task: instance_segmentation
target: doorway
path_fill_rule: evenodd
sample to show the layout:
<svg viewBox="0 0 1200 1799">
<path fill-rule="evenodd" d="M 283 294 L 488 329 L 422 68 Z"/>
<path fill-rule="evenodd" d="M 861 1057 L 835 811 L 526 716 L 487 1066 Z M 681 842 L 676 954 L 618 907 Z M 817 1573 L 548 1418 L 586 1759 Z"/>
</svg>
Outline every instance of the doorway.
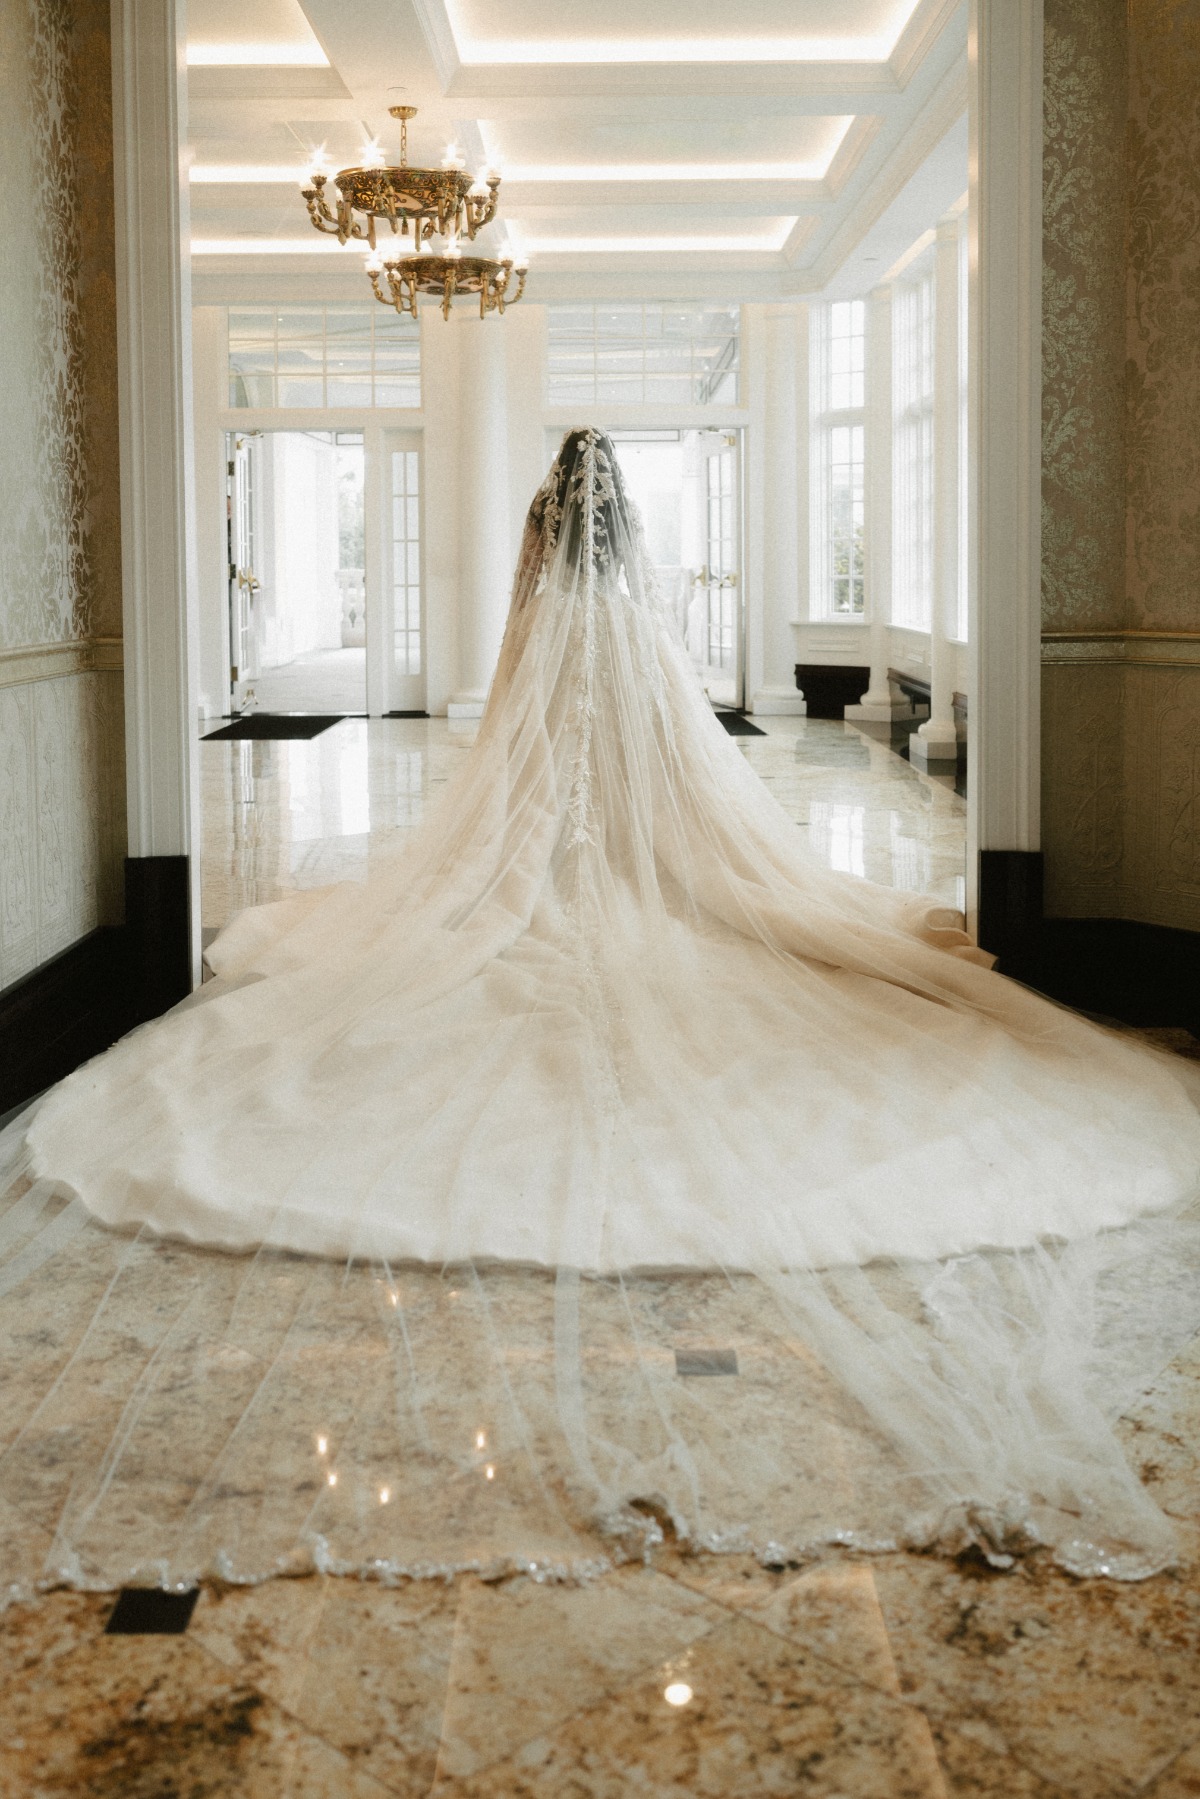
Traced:
<svg viewBox="0 0 1200 1799">
<path fill-rule="evenodd" d="M 374 430 L 262 429 L 227 433 L 228 622 L 230 653 L 229 711 L 370 715 L 424 711 L 424 678 L 421 528 L 421 441 L 418 433 Z"/>
<path fill-rule="evenodd" d="M 642 514 L 647 544 L 663 599 L 671 611 L 710 699 L 718 706 L 740 708 L 745 700 L 742 490 L 742 430 L 680 429 L 613 430 L 611 434 L 628 490 Z"/>
<path fill-rule="evenodd" d="M 366 646 L 364 560 L 364 448 L 362 432 L 303 430 L 228 434 L 227 438 L 231 711 L 362 713 L 366 710 Z"/>
</svg>

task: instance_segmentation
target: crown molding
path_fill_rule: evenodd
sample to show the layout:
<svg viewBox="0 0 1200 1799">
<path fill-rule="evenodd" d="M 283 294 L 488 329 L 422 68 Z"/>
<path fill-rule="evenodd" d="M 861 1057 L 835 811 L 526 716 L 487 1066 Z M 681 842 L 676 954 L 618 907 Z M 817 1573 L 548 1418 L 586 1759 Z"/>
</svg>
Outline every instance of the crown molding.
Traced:
<svg viewBox="0 0 1200 1799">
<path fill-rule="evenodd" d="M 852 209 L 821 252 L 809 272 L 811 290 L 820 290 L 830 281 L 952 127 L 966 112 L 968 100 L 968 74 L 965 56 L 956 60 Z"/>
<path fill-rule="evenodd" d="M 883 125 L 883 117 L 878 114 L 859 114 L 853 120 L 829 165 L 822 185 L 828 198 L 835 201 L 860 165 L 864 156 Z"/>
<path fill-rule="evenodd" d="M 215 101 L 259 102 L 266 99 L 296 101 L 340 99 L 347 102 L 353 98 L 335 67 L 295 65 L 198 65 L 187 69 L 187 93 L 192 103 Z"/>
<path fill-rule="evenodd" d="M 451 23 L 442 0 L 411 0 L 412 7 L 432 60 L 443 94 L 449 94 L 462 67 Z"/>
<path fill-rule="evenodd" d="M 961 0 L 920 0 L 899 38 L 889 60 L 890 69 L 900 90 L 907 87 L 939 40 L 961 6 Z"/>
</svg>

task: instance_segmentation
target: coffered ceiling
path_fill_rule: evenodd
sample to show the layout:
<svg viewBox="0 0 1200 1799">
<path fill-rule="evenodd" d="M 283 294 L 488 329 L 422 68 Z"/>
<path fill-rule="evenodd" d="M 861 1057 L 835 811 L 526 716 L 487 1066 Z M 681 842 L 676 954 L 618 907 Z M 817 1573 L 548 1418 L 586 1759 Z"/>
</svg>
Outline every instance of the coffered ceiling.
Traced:
<svg viewBox="0 0 1200 1799">
<path fill-rule="evenodd" d="M 308 226 L 296 179 L 310 150 L 322 144 L 335 168 L 359 161 L 363 142 L 375 135 L 393 160 L 399 136 L 387 108 L 403 102 L 421 108 L 410 132 L 410 161 L 437 164 L 453 139 L 473 169 L 493 162 L 503 174 L 500 217 L 480 241 L 529 253 L 531 297 L 704 294 L 770 299 L 821 291 L 863 291 L 965 189 L 965 0 L 738 0 L 603 0 L 572 8 L 557 0 L 239 0 L 190 0 L 188 38 L 192 229 L 198 298 L 232 297 L 269 271 L 275 290 L 360 291 L 361 256 Z"/>
</svg>

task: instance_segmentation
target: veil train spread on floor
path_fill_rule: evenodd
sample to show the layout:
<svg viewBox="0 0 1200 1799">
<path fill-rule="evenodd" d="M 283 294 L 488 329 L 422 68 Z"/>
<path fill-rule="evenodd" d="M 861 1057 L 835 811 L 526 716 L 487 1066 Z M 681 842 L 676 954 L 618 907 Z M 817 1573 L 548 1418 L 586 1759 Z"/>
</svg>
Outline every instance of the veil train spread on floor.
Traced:
<svg viewBox="0 0 1200 1799">
<path fill-rule="evenodd" d="M 208 952 L 216 980 L 67 1079 L 0 1139 L 10 1198 L 0 1218 L 0 1367 L 11 1372 L 0 1471 L 3 1582 L 254 1579 L 305 1564 L 393 1575 L 523 1566 L 547 1577 L 586 1575 L 672 1529 L 698 1546 L 793 1559 L 829 1547 L 978 1546 L 997 1562 L 1042 1545 L 1077 1573 L 1152 1574 L 1175 1556 L 1172 1526 L 1125 1459 L 1118 1422 L 1200 1326 L 1196 1071 L 1070 1015 L 993 972 L 952 913 L 824 869 L 714 718 L 655 590 L 641 530 L 607 437 L 572 431 L 528 515 L 501 659 L 474 750 L 411 840 L 368 884 L 301 894 L 238 916 Z"/>
</svg>

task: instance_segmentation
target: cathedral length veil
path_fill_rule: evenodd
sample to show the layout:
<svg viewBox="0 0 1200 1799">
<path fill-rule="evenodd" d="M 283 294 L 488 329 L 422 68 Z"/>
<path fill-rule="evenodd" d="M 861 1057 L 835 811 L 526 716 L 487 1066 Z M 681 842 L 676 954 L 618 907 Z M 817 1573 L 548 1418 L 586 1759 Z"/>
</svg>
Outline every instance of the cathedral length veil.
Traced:
<svg viewBox="0 0 1200 1799">
<path fill-rule="evenodd" d="M 0 1228 L 0 1363 L 22 1368 L 0 1438 L 0 1540 L 20 1545 L 5 1582 L 249 1579 L 310 1565 L 391 1576 L 524 1567 L 547 1579 L 595 1573 L 670 1528 L 697 1546 L 797 1558 L 828 1547 L 977 1546 L 998 1563 L 1041 1545 L 1074 1572 L 1143 1577 L 1174 1559 L 1173 1529 L 1124 1457 L 1118 1423 L 1200 1324 L 1200 1231 L 1194 1210 L 1200 1138 L 1194 1071 L 1082 1021 L 993 973 L 952 914 L 822 868 L 713 717 L 655 591 L 645 546 L 608 439 L 572 431 L 529 513 L 500 662 L 476 746 L 402 853 L 371 879 L 242 913 L 209 950 L 215 981 L 66 1080 L 0 1140 L 12 1178 Z"/>
</svg>

